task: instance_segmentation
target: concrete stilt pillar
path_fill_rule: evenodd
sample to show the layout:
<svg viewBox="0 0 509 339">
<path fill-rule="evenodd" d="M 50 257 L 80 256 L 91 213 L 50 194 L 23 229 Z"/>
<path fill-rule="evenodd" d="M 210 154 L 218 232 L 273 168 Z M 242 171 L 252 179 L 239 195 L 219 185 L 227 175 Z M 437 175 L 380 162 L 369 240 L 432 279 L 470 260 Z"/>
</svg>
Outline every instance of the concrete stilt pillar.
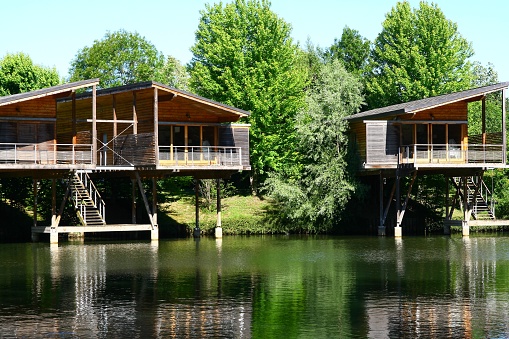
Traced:
<svg viewBox="0 0 509 339">
<path fill-rule="evenodd" d="M 450 235 L 451 233 L 451 227 L 447 220 L 444 220 L 444 224 L 443 227 L 444 231 L 444 235 Z"/>
<path fill-rule="evenodd" d="M 50 244 L 58 244 L 58 232 L 56 228 L 51 227 L 50 232 Z"/>
<path fill-rule="evenodd" d="M 151 230 L 151 240 L 159 240 L 159 229 L 157 225 Z"/>
<path fill-rule="evenodd" d="M 398 237 L 402 237 L 402 227 L 400 226 L 396 226 L 394 229 L 394 236 L 400 238 Z"/>
<path fill-rule="evenodd" d="M 469 224 L 467 220 L 463 220 L 462 223 L 462 235 L 465 236 L 469 236 Z"/>
<path fill-rule="evenodd" d="M 222 238 L 222 230 L 221 209 L 221 194 L 220 189 L 221 191 L 220 183 L 220 179 L 217 179 L 216 183 L 217 185 L 216 189 L 217 211 L 217 221 L 215 231 L 215 237 L 218 238 Z"/>
<path fill-rule="evenodd" d="M 378 236 L 385 236 L 386 234 L 386 227 L 382 225 L 383 226 L 378 226 Z"/>
</svg>

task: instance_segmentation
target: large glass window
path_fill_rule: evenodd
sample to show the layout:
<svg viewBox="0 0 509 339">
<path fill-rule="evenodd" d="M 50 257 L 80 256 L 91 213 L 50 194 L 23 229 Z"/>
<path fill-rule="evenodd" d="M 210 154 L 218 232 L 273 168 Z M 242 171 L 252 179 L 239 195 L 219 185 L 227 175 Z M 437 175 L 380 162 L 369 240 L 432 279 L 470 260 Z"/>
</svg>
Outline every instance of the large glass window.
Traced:
<svg viewBox="0 0 509 339">
<path fill-rule="evenodd" d="M 185 126 L 173 126 L 173 145 L 176 146 L 185 146 Z"/>
</svg>

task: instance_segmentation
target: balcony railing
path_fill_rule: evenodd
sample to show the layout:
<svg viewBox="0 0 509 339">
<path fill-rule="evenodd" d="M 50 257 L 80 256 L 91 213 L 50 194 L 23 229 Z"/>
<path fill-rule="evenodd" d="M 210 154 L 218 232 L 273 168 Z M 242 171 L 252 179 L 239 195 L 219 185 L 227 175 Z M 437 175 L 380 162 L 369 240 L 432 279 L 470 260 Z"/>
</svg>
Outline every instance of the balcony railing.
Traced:
<svg viewBox="0 0 509 339">
<path fill-rule="evenodd" d="M 469 144 L 466 148 L 460 144 L 415 144 L 400 147 L 400 157 L 399 162 L 402 164 L 462 164 L 504 164 L 504 154 L 505 150 L 503 145 L 487 144 Z"/>
<path fill-rule="evenodd" d="M 81 164 L 92 164 L 92 145 L 84 144 L 75 145 L 73 144 L 39 144 L 17 143 L 0 143 L 0 164 L 47 165 L 68 164 L 72 165 Z"/>
<path fill-rule="evenodd" d="M 173 166 L 177 167 L 186 166 L 208 166 L 231 167 L 241 167 L 250 164 L 243 164 L 242 155 L 242 151 L 240 147 L 217 146 L 159 146 L 159 166 Z"/>
</svg>

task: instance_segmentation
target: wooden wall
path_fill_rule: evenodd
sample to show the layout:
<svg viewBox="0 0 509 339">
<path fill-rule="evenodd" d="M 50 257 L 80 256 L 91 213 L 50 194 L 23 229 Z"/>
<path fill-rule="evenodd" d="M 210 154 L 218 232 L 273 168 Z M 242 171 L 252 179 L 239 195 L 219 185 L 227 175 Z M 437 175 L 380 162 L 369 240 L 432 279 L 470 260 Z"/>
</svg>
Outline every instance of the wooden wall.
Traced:
<svg viewBox="0 0 509 339">
<path fill-rule="evenodd" d="M 221 126 L 219 129 L 219 146 L 241 147 L 242 155 L 242 165 L 250 165 L 249 142 L 249 126 L 245 125 L 241 125 L 231 124 L 232 125 Z"/>
<path fill-rule="evenodd" d="M 399 149 L 399 135 L 397 127 L 392 125 L 389 121 L 370 121 L 366 123 L 366 133 L 367 137 L 366 144 L 367 144 L 366 151 L 366 164 L 397 164 Z"/>
</svg>

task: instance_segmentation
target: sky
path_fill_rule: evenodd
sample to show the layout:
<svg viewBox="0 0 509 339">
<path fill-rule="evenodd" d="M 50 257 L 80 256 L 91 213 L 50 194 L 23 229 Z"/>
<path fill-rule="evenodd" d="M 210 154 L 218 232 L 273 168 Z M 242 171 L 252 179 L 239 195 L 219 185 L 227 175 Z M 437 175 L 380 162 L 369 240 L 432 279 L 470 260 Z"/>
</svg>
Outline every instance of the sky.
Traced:
<svg viewBox="0 0 509 339">
<path fill-rule="evenodd" d="M 195 43 L 195 34 L 200 18 L 200 11 L 205 9 L 205 5 L 220 2 L 216 0 L 160 0 L 145 1 L 89 0 L 85 1 L 51 0 L 10 0 L 1 2 L 0 39 L 0 59 L 8 53 L 25 52 L 36 64 L 48 67 L 56 67 L 60 77 L 67 78 L 70 63 L 80 49 L 102 39 L 107 31 L 116 31 L 120 29 L 137 32 L 153 44 L 159 51 L 176 58 L 185 65 L 193 58 L 189 48 Z M 384 0 L 271 0 L 271 9 L 280 17 L 292 25 L 292 38 L 303 47 L 308 39 L 316 46 L 324 48 L 331 46 L 336 38 L 340 38 L 344 26 L 358 30 L 360 34 L 372 42 L 380 32 L 385 16 L 398 1 Z M 448 19 L 457 23 L 460 34 L 471 43 L 475 52 L 472 61 L 478 61 L 485 66 L 492 63 L 499 76 L 499 81 L 509 81 L 509 0 L 434 0 Z M 411 7 L 419 7 L 419 0 L 410 0 Z"/>
</svg>

